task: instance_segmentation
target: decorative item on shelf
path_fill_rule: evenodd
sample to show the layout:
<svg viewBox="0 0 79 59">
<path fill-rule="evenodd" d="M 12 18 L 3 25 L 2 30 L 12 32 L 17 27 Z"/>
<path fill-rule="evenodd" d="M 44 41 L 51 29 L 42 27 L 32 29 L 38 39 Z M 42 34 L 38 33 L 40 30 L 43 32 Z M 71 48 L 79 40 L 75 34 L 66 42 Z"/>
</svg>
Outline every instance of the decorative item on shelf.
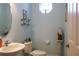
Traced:
<svg viewBox="0 0 79 59">
<path fill-rule="evenodd" d="M 31 42 L 31 38 L 29 37 L 30 38 L 26 38 L 24 42 Z"/>
<path fill-rule="evenodd" d="M 26 24 L 28 27 L 30 24 L 30 20 L 32 19 L 27 19 Z"/>
<path fill-rule="evenodd" d="M 22 24 L 20 25 L 25 25 L 29 26 L 31 24 L 29 23 L 31 19 L 30 20 L 27 16 L 27 12 L 24 8 L 23 11 L 23 18 L 21 20 Z"/>
<path fill-rule="evenodd" d="M 29 36 L 28 41 L 31 41 L 31 38 Z"/>
<path fill-rule="evenodd" d="M 63 30 L 60 26 L 57 33 L 57 42 L 59 43 L 63 43 L 64 39 L 63 37 L 64 33 L 63 35 Z"/>
<path fill-rule="evenodd" d="M 26 25 L 27 15 L 27 11 L 24 9 L 22 10 L 23 14 L 23 18 L 21 20 L 22 24 L 20 25 Z"/>
<path fill-rule="evenodd" d="M 21 19 L 22 23 L 21 25 L 26 25 L 25 21 L 23 20 L 25 19 Z"/>
</svg>

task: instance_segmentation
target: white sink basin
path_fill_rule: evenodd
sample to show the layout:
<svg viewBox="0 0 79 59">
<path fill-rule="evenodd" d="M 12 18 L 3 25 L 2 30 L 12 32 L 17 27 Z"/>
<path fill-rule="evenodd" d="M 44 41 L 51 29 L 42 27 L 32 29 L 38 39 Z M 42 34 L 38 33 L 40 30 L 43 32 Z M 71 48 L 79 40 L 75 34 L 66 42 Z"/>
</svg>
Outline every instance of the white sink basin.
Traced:
<svg viewBox="0 0 79 59">
<path fill-rule="evenodd" d="M 0 53 L 6 54 L 6 53 L 10 54 L 8 53 L 14 53 L 19 51 L 23 49 L 24 49 L 25 45 L 20 43 L 11 43 L 9 44 L 7 45 L 9 46 L 5 46 L 1 48 L 0 49 Z"/>
</svg>

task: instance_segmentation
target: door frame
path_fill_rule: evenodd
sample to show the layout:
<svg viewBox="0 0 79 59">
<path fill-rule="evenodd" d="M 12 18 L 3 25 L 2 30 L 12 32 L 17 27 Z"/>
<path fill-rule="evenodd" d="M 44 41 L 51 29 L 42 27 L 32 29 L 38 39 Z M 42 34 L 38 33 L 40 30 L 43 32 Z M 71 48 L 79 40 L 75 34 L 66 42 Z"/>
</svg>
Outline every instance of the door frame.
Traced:
<svg viewBox="0 0 79 59">
<path fill-rule="evenodd" d="M 67 40 L 69 41 L 65 42 L 65 46 L 67 50 L 65 50 L 67 56 L 76 56 L 77 54 L 77 4 L 75 7 L 76 2 L 75 4 L 73 3 L 70 4 L 69 2 L 66 7 L 67 7 L 66 13 L 67 21 L 67 32 L 68 30 L 67 38 L 68 36 Z M 67 49 L 67 44 L 69 47 Z M 75 9 L 76 7 L 76 11 Z"/>
</svg>

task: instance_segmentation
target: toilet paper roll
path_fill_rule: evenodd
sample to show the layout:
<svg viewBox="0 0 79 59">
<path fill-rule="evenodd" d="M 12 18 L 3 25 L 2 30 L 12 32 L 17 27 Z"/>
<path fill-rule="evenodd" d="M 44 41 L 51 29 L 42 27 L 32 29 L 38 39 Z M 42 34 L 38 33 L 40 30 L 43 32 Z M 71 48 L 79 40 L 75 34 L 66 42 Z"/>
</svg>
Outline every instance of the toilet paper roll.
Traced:
<svg viewBox="0 0 79 59">
<path fill-rule="evenodd" d="M 48 40 L 46 40 L 46 45 L 50 45 L 50 41 Z"/>
</svg>

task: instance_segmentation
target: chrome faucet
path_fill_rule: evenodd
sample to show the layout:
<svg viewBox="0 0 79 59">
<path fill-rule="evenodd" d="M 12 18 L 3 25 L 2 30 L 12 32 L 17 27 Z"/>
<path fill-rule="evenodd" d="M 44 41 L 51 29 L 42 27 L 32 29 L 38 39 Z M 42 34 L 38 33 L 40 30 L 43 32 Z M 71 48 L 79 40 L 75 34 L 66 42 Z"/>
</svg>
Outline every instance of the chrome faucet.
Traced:
<svg viewBox="0 0 79 59">
<path fill-rule="evenodd" d="M 10 44 L 9 40 L 6 40 L 5 42 L 5 46 L 8 46 L 9 42 Z"/>
</svg>

